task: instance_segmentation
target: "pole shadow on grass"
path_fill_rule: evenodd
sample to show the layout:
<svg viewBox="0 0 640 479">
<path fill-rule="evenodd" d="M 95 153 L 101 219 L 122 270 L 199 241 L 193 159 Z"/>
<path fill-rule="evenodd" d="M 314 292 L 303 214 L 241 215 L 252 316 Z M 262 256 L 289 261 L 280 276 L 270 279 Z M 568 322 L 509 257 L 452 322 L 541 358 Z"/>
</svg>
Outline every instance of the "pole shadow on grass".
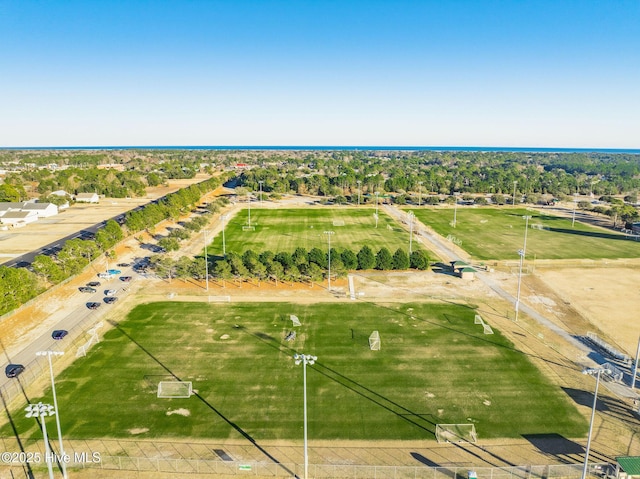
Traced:
<svg viewBox="0 0 640 479">
<path fill-rule="evenodd" d="M 433 415 L 414 412 L 398 403 L 384 396 L 322 363 L 316 360 L 315 366 L 312 370 L 322 375 L 395 415 L 399 418 L 435 436 L 435 427 L 437 423 L 433 420 L 427 419 Z M 278 352 L 293 356 L 297 351 L 280 343 L 279 340 L 270 335 L 260 332 L 253 332 L 240 325 L 236 325 L 235 328 L 245 332 Z M 451 443 L 456 447 L 492 466 L 498 466 L 473 451 L 473 448 L 480 448 L 474 444 Z M 491 456 L 502 463 L 509 465 L 515 465 L 500 456 L 481 448 L 485 454 Z M 428 458 L 414 452 L 410 456 L 426 465 L 433 464 Z"/>
<path fill-rule="evenodd" d="M 220 411 L 197 392 L 191 393 L 196 397 L 243 437 L 256 447 L 259 451 L 276 464 L 280 465 L 287 473 L 294 477 L 298 477 L 295 472 L 290 470 L 277 459 L 261 446 L 257 443 L 258 442 L 239 426 L 228 418 Z M 109 323 L 154 361 L 172 377 L 179 381 L 183 381 L 176 374 L 171 371 L 168 367 L 124 330 L 120 326 L 118 322 L 109 319 Z"/>
<path fill-rule="evenodd" d="M 12 416 L 10 412 L 3 392 L 3 388 L 0 388 L 0 399 L 4 408 L 10 425 L 17 442 L 20 452 L 24 454 L 26 452 L 15 424 Z M 25 462 L 22 466 L 25 471 L 25 476 L 31 479 L 35 478 L 29 462 Z"/>
</svg>

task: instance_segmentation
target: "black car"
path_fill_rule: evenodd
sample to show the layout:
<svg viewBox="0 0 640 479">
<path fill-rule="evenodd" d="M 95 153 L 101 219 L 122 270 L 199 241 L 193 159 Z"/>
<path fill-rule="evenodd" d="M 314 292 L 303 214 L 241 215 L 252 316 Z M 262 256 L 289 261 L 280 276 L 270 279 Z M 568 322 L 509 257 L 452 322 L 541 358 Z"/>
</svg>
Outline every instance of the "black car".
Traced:
<svg viewBox="0 0 640 479">
<path fill-rule="evenodd" d="M 94 281 L 87 283 L 86 286 L 91 287 L 97 287 L 101 285 L 102 284 L 98 281 Z"/>
<path fill-rule="evenodd" d="M 94 288 L 88 286 L 84 286 L 79 288 L 79 291 L 85 293 L 95 293 L 97 290 Z"/>
<path fill-rule="evenodd" d="M 101 303 L 95 302 L 90 302 L 86 304 L 87 308 L 91 309 L 92 310 L 98 309 L 101 305 Z"/>
<path fill-rule="evenodd" d="M 113 296 L 109 296 L 104 298 L 104 302 L 107 304 L 111 304 L 116 302 L 118 299 L 118 298 Z"/>
<path fill-rule="evenodd" d="M 123 276 L 119 278 L 121 281 L 126 282 L 130 282 L 132 279 L 132 277 L 130 276 Z"/>
<path fill-rule="evenodd" d="M 21 374 L 24 370 L 25 368 L 23 365 L 19 364 L 8 364 L 5 369 L 5 373 L 8 378 L 14 378 Z"/>
<path fill-rule="evenodd" d="M 68 333 L 68 331 L 64 330 L 54 330 L 52 333 L 52 338 L 55 340 L 60 340 L 65 337 Z"/>
<path fill-rule="evenodd" d="M 118 263 L 117 266 L 120 267 L 128 267 L 132 265 L 129 263 Z"/>
</svg>

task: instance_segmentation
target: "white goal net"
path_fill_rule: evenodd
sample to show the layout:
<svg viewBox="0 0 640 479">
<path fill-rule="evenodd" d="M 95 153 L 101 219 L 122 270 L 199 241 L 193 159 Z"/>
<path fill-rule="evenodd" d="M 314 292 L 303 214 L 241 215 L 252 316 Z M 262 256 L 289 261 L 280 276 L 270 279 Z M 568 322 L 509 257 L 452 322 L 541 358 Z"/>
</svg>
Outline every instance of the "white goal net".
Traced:
<svg viewBox="0 0 640 479">
<path fill-rule="evenodd" d="M 373 331 L 369 338 L 369 342 L 370 350 L 380 350 L 381 344 L 379 332 L 376 330 L 377 331 Z"/>
<path fill-rule="evenodd" d="M 474 424 L 470 423 L 471 424 L 436 424 L 436 438 L 439 443 L 451 442 L 452 443 L 465 442 L 476 443 L 477 441 L 476 429 Z"/>
<path fill-rule="evenodd" d="M 158 383 L 157 398 L 189 398 L 192 394 L 192 382 L 172 381 L 161 381 Z"/>
</svg>

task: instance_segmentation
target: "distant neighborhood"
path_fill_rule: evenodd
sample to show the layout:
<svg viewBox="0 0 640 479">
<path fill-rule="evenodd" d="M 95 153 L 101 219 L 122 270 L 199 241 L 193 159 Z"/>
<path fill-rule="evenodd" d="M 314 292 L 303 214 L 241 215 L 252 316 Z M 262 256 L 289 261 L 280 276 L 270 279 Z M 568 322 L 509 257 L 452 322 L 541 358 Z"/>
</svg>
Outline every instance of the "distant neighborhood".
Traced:
<svg viewBox="0 0 640 479">
<path fill-rule="evenodd" d="M 45 218 L 57 215 L 60 211 L 69 207 L 68 201 L 59 206 L 53 203 L 47 202 L 39 202 L 34 199 L 29 201 L 19 202 L 0 202 L 0 223 L 4 228 L 11 227 L 16 228 L 23 227 L 38 220 L 40 218 Z M 81 193 L 72 198 L 79 203 L 99 203 L 99 196 L 95 193 Z M 59 196 L 71 196 L 63 191 L 56 191 L 51 194 Z"/>
</svg>

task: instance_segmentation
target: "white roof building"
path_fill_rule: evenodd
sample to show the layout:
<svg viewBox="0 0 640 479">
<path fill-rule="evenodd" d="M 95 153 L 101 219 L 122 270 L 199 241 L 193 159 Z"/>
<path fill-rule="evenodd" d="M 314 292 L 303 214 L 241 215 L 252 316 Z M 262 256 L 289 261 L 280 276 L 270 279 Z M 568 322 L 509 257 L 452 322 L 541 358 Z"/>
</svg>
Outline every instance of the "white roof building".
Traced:
<svg viewBox="0 0 640 479">
<path fill-rule="evenodd" d="M 58 210 L 58 206 L 52 203 L 27 203 L 23 206 L 22 211 L 32 211 L 36 212 L 37 216 L 43 218 L 57 215 L 59 211 Z"/>
<path fill-rule="evenodd" d="M 99 197 L 97 193 L 80 193 L 76 195 L 75 200 L 76 202 L 93 203 L 98 203 L 99 201 Z"/>
<path fill-rule="evenodd" d="M 35 211 L 9 211 L 0 216 L 0 223 L 7 225 L 11 225 L 15 227 L 23 226 L 29 223 L 37 222 L 38 216 Z"/>
</svg>

